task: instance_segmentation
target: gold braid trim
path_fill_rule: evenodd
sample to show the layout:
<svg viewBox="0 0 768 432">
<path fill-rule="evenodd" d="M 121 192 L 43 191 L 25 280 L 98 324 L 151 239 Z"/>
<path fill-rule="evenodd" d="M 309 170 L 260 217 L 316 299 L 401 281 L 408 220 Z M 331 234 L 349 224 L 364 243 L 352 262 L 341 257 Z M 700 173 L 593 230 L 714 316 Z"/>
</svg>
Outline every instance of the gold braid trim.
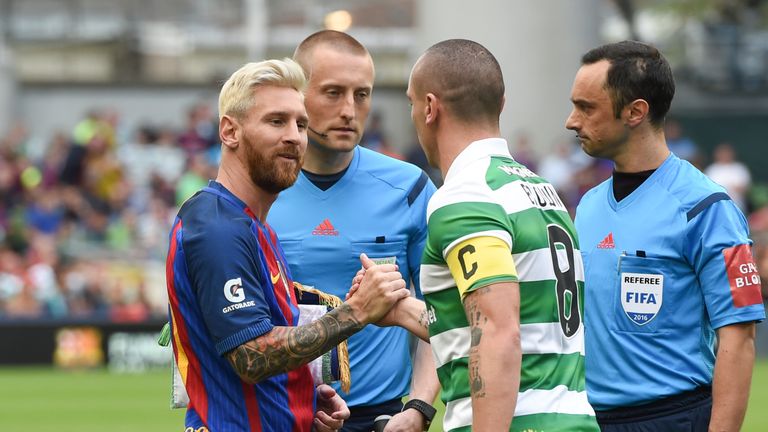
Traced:
<svg viewBox="0 0 768 432">
<path fill-rule="evenodd" d="M 345 339 L 337 346 L 337 350 L 339 361 L 339 373 L 342 391 L 349 393 L 351 385 L 351 376 L 349 358 L 348 344 Z M 317 295 L 321 304 L 333 308 L 339 307 L 343 302 L 340 298 L 334 295 L 323 292 L 313 287 L 306 286 L 294 281 L 293 284 L 300 300 L 303 293 L 309 293 Z"/>
</svg>

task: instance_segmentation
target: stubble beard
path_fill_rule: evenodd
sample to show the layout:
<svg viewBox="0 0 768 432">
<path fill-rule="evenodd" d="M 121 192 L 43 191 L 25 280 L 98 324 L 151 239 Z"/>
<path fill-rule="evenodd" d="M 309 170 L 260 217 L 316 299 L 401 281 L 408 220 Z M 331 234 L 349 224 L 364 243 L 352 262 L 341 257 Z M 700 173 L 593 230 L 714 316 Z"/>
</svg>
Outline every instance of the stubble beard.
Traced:
<svg viewBox="0 0 768 432">
<path fill-rule="evenodd" d="M 596 140 L 587 137 L 580 140 L 580 145 L 584 153 L 594 158 L 611 160 L 615 161 L 616 157 L 625 146 L 629 138 L 628 133 L 622 134 L 624 135 L 613 137 L 603 137 L 602 139 Z"/>
</svg>

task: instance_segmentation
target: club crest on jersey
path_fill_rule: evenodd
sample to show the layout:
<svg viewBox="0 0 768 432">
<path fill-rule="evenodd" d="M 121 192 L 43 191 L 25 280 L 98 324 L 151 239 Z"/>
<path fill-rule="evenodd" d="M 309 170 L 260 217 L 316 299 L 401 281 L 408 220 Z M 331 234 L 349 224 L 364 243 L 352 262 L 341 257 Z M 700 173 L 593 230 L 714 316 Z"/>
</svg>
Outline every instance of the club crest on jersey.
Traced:
<svg viewBox="0 0 768 432">
<path fill-rule="evenodd" d="M 626 316 L 636 324 L 641 326 L 646 324 L 653 320 L 658 313 L 661 307 L 663 298 L 663 275 L 659 274 L 629 273 L 621 273 L 621 303 Z"/>
</svg>

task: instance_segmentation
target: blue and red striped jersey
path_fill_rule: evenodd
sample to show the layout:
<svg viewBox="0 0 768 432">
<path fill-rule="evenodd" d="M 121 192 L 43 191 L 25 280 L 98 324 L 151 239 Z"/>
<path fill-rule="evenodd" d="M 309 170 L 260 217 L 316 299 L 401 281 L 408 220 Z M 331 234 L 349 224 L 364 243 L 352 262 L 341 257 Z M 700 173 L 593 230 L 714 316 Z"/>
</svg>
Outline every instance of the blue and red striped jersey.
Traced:
<svg viewBox="0 0 768 432">
<path fill-rule="evenodd" d="M 288 267 L 274 231 L 256 218 L 247 205 L 218 183 L 212 180 L 208 186 L 187 201 L 180 209 L 171 233 L 166 272 L 174 354 L 190 400 L 185 421 L 186 427 L 205 427 L 210 431 L 310 431 L 314 414 L 315 389 L 309 369 L 306 365 L 250 385 L 241 380 L 224 355 L 246 342 L 268 332 L 275 326 L 297 326 L 299 312 Z"/>
</svg>

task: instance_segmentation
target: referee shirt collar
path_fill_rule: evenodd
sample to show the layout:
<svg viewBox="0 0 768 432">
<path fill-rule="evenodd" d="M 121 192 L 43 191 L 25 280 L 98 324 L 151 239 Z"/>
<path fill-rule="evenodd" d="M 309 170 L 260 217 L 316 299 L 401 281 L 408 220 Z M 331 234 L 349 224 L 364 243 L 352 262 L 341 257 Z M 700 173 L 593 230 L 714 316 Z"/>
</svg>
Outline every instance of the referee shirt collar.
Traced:
<svg viewBox="0 0 768 432">
<path fill-rule="evenodd" d="M 475 141 L 471 143 L 458 155 L 449 168 L 445 178 L 446 183 L 456 176 L 465 168 L 477 160 L 491 156 L 500 156 L 512 158 L 506 139 L 500 138 L 487 138 L 481 140 Z"/>
</svg>

